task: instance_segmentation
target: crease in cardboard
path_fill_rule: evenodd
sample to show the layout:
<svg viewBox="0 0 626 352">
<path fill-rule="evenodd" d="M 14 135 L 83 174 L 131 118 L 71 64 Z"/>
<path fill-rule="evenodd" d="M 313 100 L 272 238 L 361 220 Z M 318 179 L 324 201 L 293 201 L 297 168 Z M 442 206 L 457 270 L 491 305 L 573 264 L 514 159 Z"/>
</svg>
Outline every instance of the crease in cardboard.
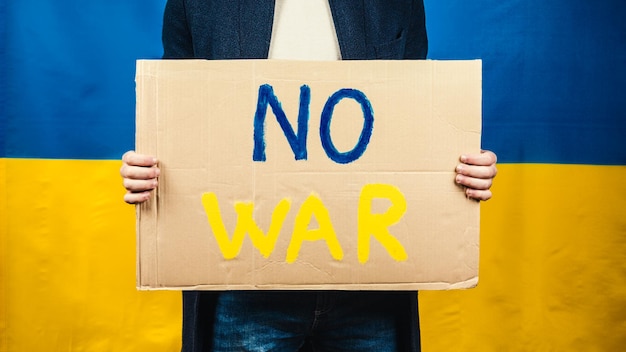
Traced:
<svg viewBox="0 0 626 352">
<path fill-rule="evenodd" d="M 278 289 L 283 290 L 347 290 L 351 291 L 368 290 L 389 290 L 391 285 L 396 290 L 412 291 L 427 290 L 454 290 L 469 289 L 477 287 L 479 280 L 478 275 L 465 280 L 454 282 L 435 281 L 422 283 L 394 283 L 360 284 L 299 284 L 295 285 L 283 284 L 260 284 L 238 285 L 207 285 L 203 284 L 186 286 L 159 286 L 155 287 L 147 286 L 141 286 L 137 288 L 140 290 L 192 290 L 196 291 L 200 290 L 274 290 Z"/>
<path fill-rule="evenodd" d="M 447 124 L 452 128 L 460 132 L 474 133 L 480 135 L 482 129 L 479 124 L 478 130 L 468 129 L 470 128 L 464 128 L 459 126 L 449 119 L 444 117 L 442 113 L 435 108 L 433 108 L 433 116 L 439 120 Z M 437 91 L 439 87 L 434 83 L 439 81 L 437 77 L 439 70 L 437 66 L 435 65 L 432 71 L 433 92 Z M 478 71 L 481 72 L 482 70 L 482 60 L 468 60 L 467 62 L 471 65 L 476 65 L 479 67 Z M 471 72 L 466 75 L 459 75 L 459 80 L 468 80 L 472 78 L 471 75 L 474 72 Z M 477 88 L 478 92 L 476 93 L 481 97 L 481 90 L 482 80 L 479 80 L 480 85 Z M 451 61 L 452 64 L 456 64 L 458 61 Z M 438 106 L 438 104 L 433 104 L 432 107 Z M 433 97 L 437 94 L 432 94 L 431 97 Z"/>
<path fill-rule="evenodd" d="M 288 175 L 331 175 L 344 176 L 348 175 L 352 176 L 369 175 L 371 174 L 371 171 L 338 171 L 334 170 L 332 171 L 284 171 L 276 172 L 273 174 Z M 410 169 L 412 170 L 392 170 L 376 171 L 376 175 L 389 175 L 393 176 L 398 175 L 412 175 L 416 174 L 423 175 L 455 175 L 455 171 L 443 170 L 434 171 L 430 170 Z M 256 173 L 256 168 L 254 168 L 252 172 Z"/>
</svg>

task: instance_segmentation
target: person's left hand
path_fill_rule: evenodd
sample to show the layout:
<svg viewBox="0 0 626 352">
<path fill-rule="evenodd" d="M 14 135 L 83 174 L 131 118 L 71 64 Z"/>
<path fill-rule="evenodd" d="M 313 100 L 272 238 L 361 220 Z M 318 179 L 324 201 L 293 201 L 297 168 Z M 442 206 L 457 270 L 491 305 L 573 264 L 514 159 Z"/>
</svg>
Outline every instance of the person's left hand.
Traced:
<svg viewBox="0 0 626 352">
<path fill-rule="evenodd" d="M 458 185 L 465 187 L 465 192 L 467 197 L 472 199 L 486 201 L 492 197 L 492 193 L 490 189 L 497 172 L 496 164 L 497 158 L 496 154 L 490 151 L 483 151 L 479 154 L 465 154 L 460 157 L 461 164 L 457 165 L 455 170 L 457 174 L 455 180 Z"/>
</svg>

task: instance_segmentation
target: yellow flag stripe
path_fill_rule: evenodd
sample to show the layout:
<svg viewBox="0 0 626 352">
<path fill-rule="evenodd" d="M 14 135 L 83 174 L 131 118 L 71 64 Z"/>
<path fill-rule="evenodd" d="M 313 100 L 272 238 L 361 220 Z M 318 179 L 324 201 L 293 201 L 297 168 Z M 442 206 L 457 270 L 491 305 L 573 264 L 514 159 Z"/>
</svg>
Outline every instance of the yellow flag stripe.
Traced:
<svg viewBox="0 0 626 352">
<path fill-rule="evenodd" d="M 423 347 L 425 351 L 614 351 L 626 346 L 626 195 L 626 167 L 622 166 L 501 164 L 493 189 L 495 197 L 482 205 L 480 280 L 477 288 L 463 291 L 420 292 L 420 301 Z M 179 292 L 138 292 L 135 288 L 135 207 L 124 204 L 118 161 L 0 159 L 0 351 L 175 351 L 180 349 L 181 305 Z"/>
<path fill-rule="evenodd" d="M 0 325 L 3 330 L 0 351 L 180 351 L 181 297 L 180 292 L 138 292 L 135 287 L 135 208 L 122 202 L 124 192 L 118 170 L 121 165 L 120 161 L 0 159 L 0 170 L 6 170 L 0 176 L 2 207 L 1 241 L 2 247 L 0 289 L 2 301 L 0 317 Z"/>
<path fill-rule="evenodd" d="M 626 345 L 626 218 L 626 166 L 612 166 L 507 164 L 500 165 L 493 189 L 495 197 L 481 206 L 481 249 L 478 287 L 473 290 L 448 292 L 420 292 L 424 351 L 619 351 Z"/>
</svg>

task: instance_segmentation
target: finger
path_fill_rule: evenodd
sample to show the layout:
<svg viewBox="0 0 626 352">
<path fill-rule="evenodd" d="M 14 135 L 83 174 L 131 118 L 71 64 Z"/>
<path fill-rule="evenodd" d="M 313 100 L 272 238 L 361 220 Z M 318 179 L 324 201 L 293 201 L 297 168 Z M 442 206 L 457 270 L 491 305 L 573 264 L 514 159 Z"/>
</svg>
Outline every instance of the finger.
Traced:
<svg viewBox="0 0 626 352">
<path fill-rule="evenodd" d="M 483 166 L 479 166 L 464 164 L 458 164 L 455 171 L 459 174 L 470 177 L 483 179 L 487 179 L 494 178 L 497 173 L 497 169 L 495 165 Z"/>
<path fill-rule="evenodd" d="M 123 186 L 127 191 L 136 193 L 139 192 L 151 191 L 157 187 L 158 183 L 157 179 L 142 180 L 138 180 L 125 178 L 123 180 Z"/>
<path fill-rule="evenodd" d="M 124 201 L 129 204 L 139 204 L 144 202 L 148 200 L 150 197 L 151 192 L 143 192 L 137 193 L 129 192 L 124 195 Z"/>
<path fill-rule="evenodd" d="M 486 201 L 492 198 L 492 192 L 489 190 L 479 190 L 467 188 L 465 192 L 467 197 L 478 201 Z"/>
<path fill-rule="evenodd" d="M 458 173 L 455 179 L 456 183 L 460 185 L 471 189 L 480 190 L 488 190 L 491 188 L 493 181 L 491 178 L 485 179 L 469 177 Z"/>
<path fill-rule="evenodd" d="M 495 165 L 497 162 L 497 158 L 496 154 L 490 151 L 483 151 L 479 154 L 465 154 L 460 157 L 460 161 L 465 164 L 481 166 L 486 166 Z"/>
<path fill-rule="evenodd" d="M 158 161 L 155 157 L 149 155 L 139 154 L 133 151 L 127 151 L 122 157 L 123 163 L 133 166 L 151 167 L 157 165 Z"/>
<path fill-rule="evenodd" d="M 121 176 L 125 179 L 127 178 L 137 180 L 143 180 L 156 179 L 160 174 L 160 170 L 157 166 L 148 167 L 132 166 L 124 163 L 120 169 Z"/>
</svg>

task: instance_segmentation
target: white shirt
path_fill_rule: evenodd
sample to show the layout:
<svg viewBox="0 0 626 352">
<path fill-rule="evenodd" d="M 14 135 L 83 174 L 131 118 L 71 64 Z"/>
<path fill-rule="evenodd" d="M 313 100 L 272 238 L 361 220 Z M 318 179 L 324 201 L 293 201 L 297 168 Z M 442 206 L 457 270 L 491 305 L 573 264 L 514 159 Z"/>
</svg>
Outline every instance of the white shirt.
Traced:
<svg viewBox="0 0 626 352">
<path fill-rule="evenodd" d="M 270 43 L 269 58 L 274 59 L 297 60 L 321 60 L 325 61 L 342 59 L 330 8 L 327 0 L 276 0 L 271 41 Z"/>
</svg>

